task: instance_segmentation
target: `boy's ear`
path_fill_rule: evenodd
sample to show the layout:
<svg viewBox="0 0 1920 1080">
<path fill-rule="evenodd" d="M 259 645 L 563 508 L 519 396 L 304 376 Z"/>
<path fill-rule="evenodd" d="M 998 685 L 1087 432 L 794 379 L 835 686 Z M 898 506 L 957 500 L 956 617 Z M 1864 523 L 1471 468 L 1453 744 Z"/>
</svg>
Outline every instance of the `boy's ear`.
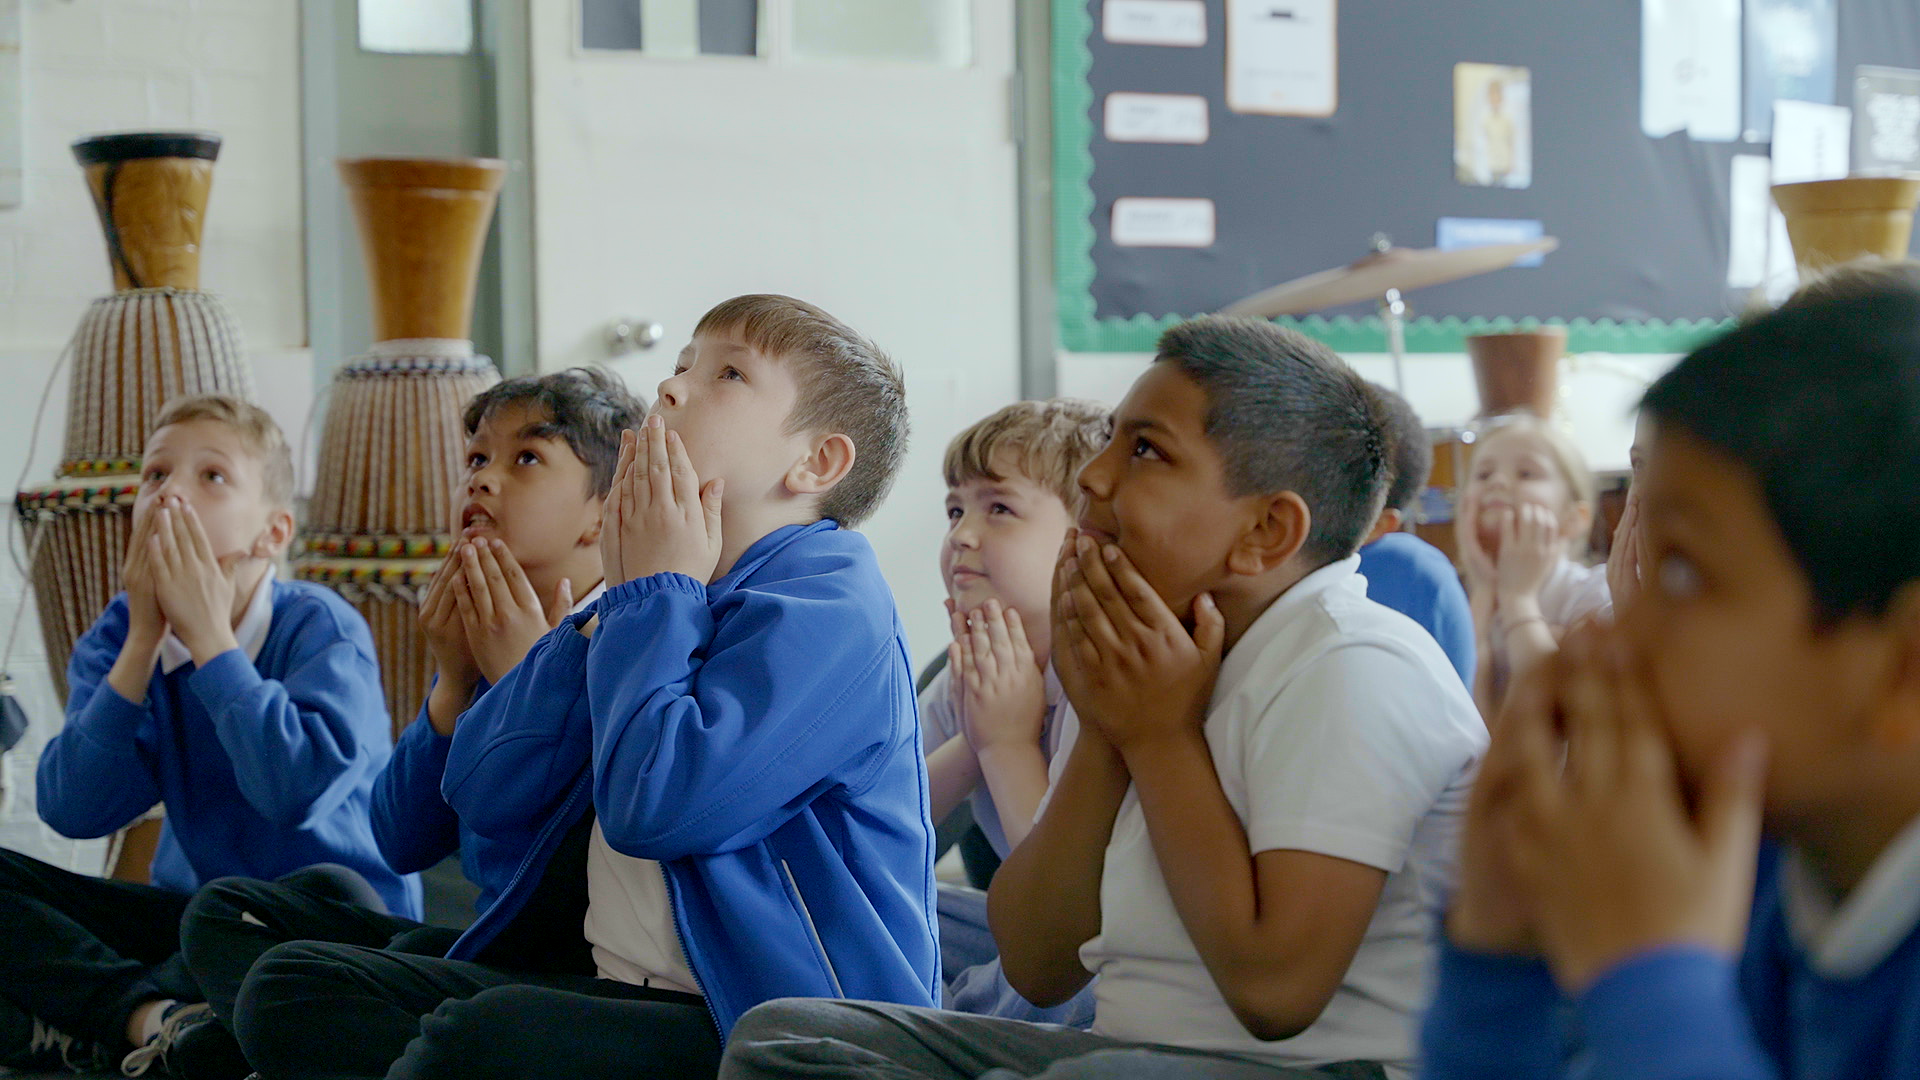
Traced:
<svg viewBox="0 0 1920 1080">
<path fill-rule="evenodd" d="M 826 493 L 843 480 L 853 466 L 856 456 L 855 445 L 850 437 L 841 432 L 817 437 L 808 454 L 794 464 L 784 478 L 785 485 L 791 493 L 806 495 L 818 495 Z"/>
<path fill-rule="evenodd" d="M 296 528 L 293 513 L 283 508 L 270 512 L 266 528 L 256 538 L 250 555 L 257 558 L 270 559 L 281 555 L 291 544 Z"/>
<path fill-rule="evenodd" d="M 1400 531 L 1406 522 L 1403 512 L 1396 508 L 1389 508 L 1382 511 L 1369 534 L 1363 539 L 1361 547 L 1371 543 L 1390 533 Z"/>
<path fill-rule="evenodd" d="M 1883 692 L 1873 714 L 1871 735 L 1876 745 L 1904 750 L 1920 749 L 1920 582 L 1903 588 L 1890 606 L 1884 619 L 1890 649 Z"/>
<path fill-rule="evenodd" d="M 592 547 L 598 544 L 601 535 L 606 498 L 604 493 L 590 496 L 582 511 L 587 515 L 587 523 L 582 533 L 576 542 L 576 547 Z"/>
<path fill-rule="evenodd" d="M 1226 562 L 1228 571 L 1242 576 L 1258 576 L 1285 564 L 1297 554 L 1307 541 L 1311 527 L 1311 512 L 1303 498 L 1293 491 L 1284 491 L 1271 495 L 1248 499 L 1250 517 L 1240 536 L 1229 551 Z"/>
</svg>

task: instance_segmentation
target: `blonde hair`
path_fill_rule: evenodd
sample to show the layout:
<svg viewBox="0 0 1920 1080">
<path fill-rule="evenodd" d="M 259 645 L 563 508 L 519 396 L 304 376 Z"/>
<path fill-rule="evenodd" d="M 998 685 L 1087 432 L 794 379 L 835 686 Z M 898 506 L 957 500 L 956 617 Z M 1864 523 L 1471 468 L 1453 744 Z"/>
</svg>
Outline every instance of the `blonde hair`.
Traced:
<svg viewBox="0 0 1920 1080">
<path fill-rule="evenodd" d="M 290 449 L 279 426 L 267 412 L 249 402 L 226 395 L 209 394 L 175 398 L 165 405 L 154 423 L 154 431 L 172 425 L 202 420 L 223 424 L 236 433 L 260 466 L 265 498 L 277 509 L 291 508 L 294 489 L 294 471 Z"/>
<path fill-rule="evenodd" d="M 1496 437 L 1512 434 L 1532 434 L 1546 446 L 1551 460 L 1567 486 L 1572 505 L 1594 509 L 1598 501 L 1597 482 L 1583 455 L 1567 433 L 1558 425 L 1524 408 L 1488 417 L 1479 422 L 1476 453 Z"/>
<path fill-rule="evenodd" d="M 1003 452 L 1010 454 L 1013 467 L 1021 476 L 1051 491 L 1071 510 L 1079 508 L 1081 494 L 1076 479 L 1081 468 L 1104 448 L 1111 430 L 1110 412 L 1104 406 L 1076 398 L 1021 401 L 1003 408 L 967 427 L 948 444 L 943 462 L 945 484 L 951 489 L 975 478 L 998 482 L 1006 478 L 994 470 L 994 459 Z"/>
</svg>

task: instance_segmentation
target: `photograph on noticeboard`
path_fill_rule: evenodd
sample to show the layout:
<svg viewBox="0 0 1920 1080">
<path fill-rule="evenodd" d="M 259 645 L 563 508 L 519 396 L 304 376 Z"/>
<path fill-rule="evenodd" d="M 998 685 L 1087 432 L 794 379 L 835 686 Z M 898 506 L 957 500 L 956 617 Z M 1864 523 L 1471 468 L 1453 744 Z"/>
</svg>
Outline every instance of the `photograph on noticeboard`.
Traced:
<svg viewBox="0 0 1920 1080">
<path fill-rule="evenodd" d="M 1529 68 L 1480 63 L 1458 63 L 1454 69 L 1455 111 L 1455 162 L 1457 178 L 1461 184 L 1524 189 L 1531 186 L 1531 81 Z"/>
</svg>

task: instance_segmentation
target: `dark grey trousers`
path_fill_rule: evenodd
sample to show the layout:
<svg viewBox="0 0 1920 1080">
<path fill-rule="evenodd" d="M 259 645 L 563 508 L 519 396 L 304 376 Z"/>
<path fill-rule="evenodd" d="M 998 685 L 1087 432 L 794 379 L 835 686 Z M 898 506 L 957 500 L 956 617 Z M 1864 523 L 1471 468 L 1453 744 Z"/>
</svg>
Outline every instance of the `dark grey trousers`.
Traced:
<svg viewBox="0 0 1920 1080">
<path fill-rule="evenodd" d="M 721 1080 L 783 1080 L 857 1076 L 865 1080 L 1263 1080 L 1384 1080 L 1384 1070 L 1374 1063 L 1349 1063 L 1310 1069 L 1281 1068 L 1233 1057 L 1172 1047 L 1127 1043 L 1071 1028 L 880 1003 L 787 999 L 761 1005 L 742 1017 L 731 1034 L 720 1072 Z"/>
</svg>

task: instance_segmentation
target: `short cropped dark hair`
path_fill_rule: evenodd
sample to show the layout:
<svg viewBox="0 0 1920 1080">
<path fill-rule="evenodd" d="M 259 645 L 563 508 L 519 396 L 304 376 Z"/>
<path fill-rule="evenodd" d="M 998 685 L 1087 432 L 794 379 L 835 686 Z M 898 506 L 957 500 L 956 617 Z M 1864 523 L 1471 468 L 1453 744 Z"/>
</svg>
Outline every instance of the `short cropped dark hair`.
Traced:
<svg viewBox="0 0 1920 1080">
<path fill-rule="evenodd" d="M 467 435 L 474 435 L 482 422 L 507 405 L 523 405 L 542 412 L 547 418 L 534 429 L 535 436 L 562 439 L 590 469 L 591 494 L 604 495 L 611 487 L 618 461 L 622 430 L 639 428 L 648 411 L 645 401 L 628 390 L 618 376 L 602 368 L 578 367 L 539 376 L 526 376 L 505 380 L 472 397 L 462 417 Z"/>
<path fill-rule="evenodd" d="M 1222 459 L 1229 492 L 1236 497 L 1293 491 L 1305 501 L 1311 514 L 1310 532 L 1302 552 L 1322 565 L 1351 555 L 1379 516 L 1388 473 L 1384 411 L 1378 396 L 1333 350 L 1299 333 L 1259 319 L 1208 316 L 1177 325 L 1161 335 L 1155 362 L 1172 364 L 1201 387 L 1209 400 L 1205 432 Z"/>
<path fill-rule="evenodd" d="M 1829 626 L 1854 615 L 1883 616 L 1904 585 L 1920 578 L 1920 425 L 1920 282 L 1891 275 L 1831 292 L 1806 295 L 1697 349 L 1651 387 L 1642 403 L 1660 426 L 1682 430 L 1736 461 L 1758 480 L 1768 510 L 1809 582 L 1819 624 Z"/>
<path fill-rule="evenodd" d="M 849 528 L 859 525 L 876 510 L 892 486 L 905 456 L 910 428 L 902 373 L 897 365 L 871 341 L 819 307 L 790 297 L 774 294 L 753 294 L 728 299 L 707 312 L 695 326 L 694 335 L 735 332 L 748 347 L 771 359 L 792 364 L 798 396 L 785 428 L 786 433 L 846 434 L 855 446 L 855 460 L 847 475 L 820 498 L 816 512 Z"/>
<path fill-rule="evenodd" d="M 1389 456 L 1389 478 L 1382 510 L 1408 511 L 1428 484 L 1433 462 L 1433 447 L 1421 418 L 1403 396 L 1379 384 L 1370 384 L 1369 389 L 1378 396 L 1386 424 L 1385 433 Z"/>
</svg>

